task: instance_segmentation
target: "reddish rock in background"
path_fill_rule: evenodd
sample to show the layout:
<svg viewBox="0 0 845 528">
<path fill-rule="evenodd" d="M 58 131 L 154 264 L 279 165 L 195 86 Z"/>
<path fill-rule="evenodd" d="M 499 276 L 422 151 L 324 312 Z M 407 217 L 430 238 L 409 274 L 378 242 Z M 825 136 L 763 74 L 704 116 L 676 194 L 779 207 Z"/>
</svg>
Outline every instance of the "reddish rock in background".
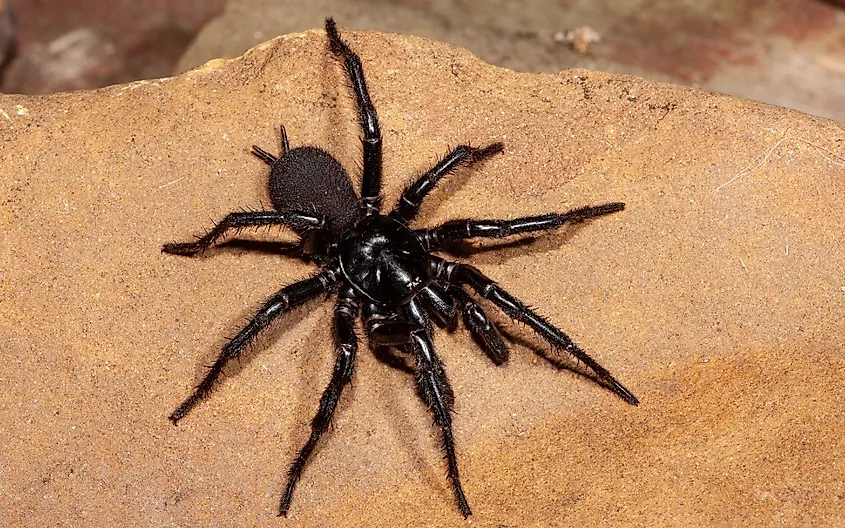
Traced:
<svg viewBox="0 0 845 528">
<path fill-rule="evenodd" d="M 10 4 L 7 0 L 0 0 L 0 73 L 2 73 L 2 69 L 5 64 L 10 58 L 14 52 L 16 44 L 16 35 L 17 29 L 13 11 Z"/>
<path fill-rule="evenodd" d="M 8 66 L 2 77 L 0 91 L 10 93 L 42 93 L 83 89 L 146 78 L 162 77 L 170 74 L 175 63 L 200 28 L 223 8 L 224 0 L 195 0 L 172 2 L 165 0 L 120 0 L 105 2 L 94 0 L 9 0 L 15 11 L 18 22 L 17 55 Z"/>
<path fill-rule="evenodd" d="M 707 0 L 680 3 L 675 0 L 529 0 L 491 3 L 487 0 L 310 0 L 228 0 L 194 0 L 175 2 L 156 0 L 101 2 L 93 0 L 5 0 L 14 2 L 20 16 L 21 53 L 0 83 L 0 92 L 33 93 L 99 87 L 107 84 L 170 75 L 219 57 L 233 57 L 274 36 L 319 27 L 324 16 L 333 15 L 344 26 L 415 34 L 467 48 L 490 63 L 525 72 L 554 72 L 573 67 L 639 75 L 651 79 L 695 86 L 845 121 L 845 17 L 845 11 L 835 3 L 818 0 Z M 569 39 L 565 36 L 582 34 L 588 28 L 589 39 Z"/>
<path fill-rule="evenodd" d="M 178 72 L 213 58 L 238 56 L 250 47 L 276 35 L 319 27 L 321 18 L 331 13 L 344 26 L 419 35 L 467 48 L 489 63 L 524 72 L 555 72 L 574 67 L 626 74 L 703 88 L 845 121 L 845 10 L 820 0 L 704 0 L 693 2 L 670 0 L 528 0 L 492 3 L 487 0 L 441 0 L 433 2 L 370 0 L 314 0 L 304 4 L 295 0 L 230 0 L 225 11 L 202 30 L 179 63 Z M 558 36 L 586 25 L 599 35 L 601 41 L 591 43 L 583 55 Z"/>
</svg>

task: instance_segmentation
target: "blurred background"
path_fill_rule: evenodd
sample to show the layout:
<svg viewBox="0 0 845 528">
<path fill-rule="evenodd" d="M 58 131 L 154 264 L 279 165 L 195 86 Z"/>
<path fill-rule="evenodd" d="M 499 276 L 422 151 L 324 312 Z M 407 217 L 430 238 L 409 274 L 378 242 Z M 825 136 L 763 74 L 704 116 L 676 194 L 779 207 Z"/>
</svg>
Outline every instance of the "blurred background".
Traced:
<svg viewBox="0 0 845 528">
<path fill-rule="evenodd" d="M 791 108 L 845 122 L 845 0 L 360 0 L 354 1 L 222 0 L 0 0 L 0 92 L 28 94 L 85 89 L 179 73 L 216 57 L 236 57 L 250 47 L 281 34 L 320 27 L 325 16 L 333 15 L 342 26 L 415 34 L 463 46 L 490 63 L 525 72 L 557 72 L 565 68 L 579 67 L 639 75 L 652 79 L 690 85 Z"/>
</svg>

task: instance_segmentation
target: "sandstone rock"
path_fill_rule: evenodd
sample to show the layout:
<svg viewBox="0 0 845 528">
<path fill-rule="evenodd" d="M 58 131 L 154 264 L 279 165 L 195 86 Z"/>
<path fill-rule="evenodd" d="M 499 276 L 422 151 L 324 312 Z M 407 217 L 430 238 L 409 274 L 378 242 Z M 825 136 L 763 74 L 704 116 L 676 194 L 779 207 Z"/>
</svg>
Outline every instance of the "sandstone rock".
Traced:
<svg viewBox="0 0 845 528">
<path fill-rule="evenodd" d="M 457 394 L 455 425 L 464 484 L 479 526 L 636 525 L 834 525 L 843 523 L 841 470 L 845 328 L 845 253 L 843 249 L 845 134 L 842 125 L 778 108 L 629 77 L 570 69 L 557 75 L 519 74 L 482 63 L 466 51 L 414 37 L 347 30 L 344 34 L 362 56 L 385 136 L 385 196 L 390 204 L 408 180 L 458 143 L 506 142 L 506 154 L 444 183 L 426 204 L 420 226 L 465 216 L 508 217 L 618 200 L 628 203 L 624 212 L 520 246 L 474 254 L 472 261 L 558 324 L 642 399 L 640 407 L 630 407 L 584 376 L 551 367 L 531 351 L 544 349 L 526 332 L 498 318 L 516 339 L 510 364 L 497 369 L 476 349 L 466 331 L 436 337 Z M 0 310 L 2 314 L 0 507 L 5 525 L 146 526 L 438 526 L 459 524 L 431 421 L 406 374 L 387 368 L 362 349 L 353 382 L 299 486 L 289 521 L 273 518 L 286 469 L 303 442 L 333 361 L 328 301 L 282 318 L 208 399 L 175 428 L 166 420 L 224 343 L 274 290 L 312 272 L 308 265 L 229 247 L 195 260 L 160 254 L 161 243 L 187 240 L 233 209 L 266 205 L 267 168 L 248 153 L 251 143 L 276 150 L 279 123 L 286 124 L 293 145 L 320 144 L 353 169 L 360 158 L 354 105 L 320 30 L 277 38 L 232 61 L 216 61 L 178 77 L 47 97 L 0 96 L 2 207 L 0 214 Z"/>
</svg>

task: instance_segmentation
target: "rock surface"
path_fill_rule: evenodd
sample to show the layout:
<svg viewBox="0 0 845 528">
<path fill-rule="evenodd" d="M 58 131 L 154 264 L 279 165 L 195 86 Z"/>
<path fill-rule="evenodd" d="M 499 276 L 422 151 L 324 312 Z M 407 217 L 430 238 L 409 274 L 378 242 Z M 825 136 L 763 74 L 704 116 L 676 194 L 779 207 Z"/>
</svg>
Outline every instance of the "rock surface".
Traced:
<svg viewBox="0 0 845 528">
<path fill-rule="evenodd" d="M 786 110 L 634 78 L 573 69 L 557 75 L 519 74 L 482 63 L 466 51 L 414 37 L 347 30 L 344 35 L 362 56 L 385 136 L 385 196 L 391 204 L 406 182 L 457 143 L 505 141 L 505 154 L 445 182 L 426 203 L 420 226 L 465 216 L 508 217 L 620 200 L 628 204 L 622 213 L 544 237 L 533 244 L 477 253 L 470 260 L 557 323 L 641 398 L 640 407 L 630 407 L 584 376 L 554 368 L 531 352 L 544 349 L 524 330 L 498 319 L 516 339 L 509 365 L 496 369 L 473 345 L 466 331 L 435 338 L 457 393 L 455 424 L 462 475 L 477 526 L 687 526 L 838 525 L 844 523 L 842 471 L 845 351 L 845 252 L 842 248 L 845 199 L 845 129 L 836 123 Z M 271 292 L 312 272 L 306 264 L 229 247 L 195 260 L 160 254 L 162 242 L 188 240 L 231 210 L 267 204 L 265 165 L 248 154 L 251 143 L 276 151 L 279 123 L 286 124 L 293 145 L 319 144 L 355 168 L 360 148 L 352 98 L 319 30 L 278 38 L 232 61 L 215 61 L 179 77 L 42 97 L 0 96 L 2 207 L 0 214 L 0 388 L 0 487 L 0 524 L 7 526 L 451 526 L 462 524 L 444 474 L 437 436 L 407 374 L 387 368 L 362 349 L 353 382 L 297 490 L 290 520 L 273 518 L 286 469 L 303 442 L 333 361 L 328 301 L 295 311 L 272 328 L 208 399 L 175 428 L 166 420 L 224 343 Z"/>
</svg>

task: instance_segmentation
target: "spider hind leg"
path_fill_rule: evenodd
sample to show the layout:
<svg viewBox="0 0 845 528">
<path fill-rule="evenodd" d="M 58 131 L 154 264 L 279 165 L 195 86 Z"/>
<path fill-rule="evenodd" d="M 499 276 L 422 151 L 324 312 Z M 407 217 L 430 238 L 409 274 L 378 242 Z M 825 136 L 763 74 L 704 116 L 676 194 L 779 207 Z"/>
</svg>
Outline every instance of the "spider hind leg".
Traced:
<svg viewBox="0 0 845 528">
<path fill-rule="evenodd" d="M 313 229 L 318 229 L 324 225 L 325 221 L 323 215 L 292 211 L 247 211 L 230 213 L 203 236 L 194 242 L 180 243 L 167 243 L 163 245 L 162 252 L 176 255 L 191 256 L 205 251 L 232 231 L 237 232 L 245 228 L 268 226 L 285 226 L 298 233 L 305 233 Z"/>
</svg>

